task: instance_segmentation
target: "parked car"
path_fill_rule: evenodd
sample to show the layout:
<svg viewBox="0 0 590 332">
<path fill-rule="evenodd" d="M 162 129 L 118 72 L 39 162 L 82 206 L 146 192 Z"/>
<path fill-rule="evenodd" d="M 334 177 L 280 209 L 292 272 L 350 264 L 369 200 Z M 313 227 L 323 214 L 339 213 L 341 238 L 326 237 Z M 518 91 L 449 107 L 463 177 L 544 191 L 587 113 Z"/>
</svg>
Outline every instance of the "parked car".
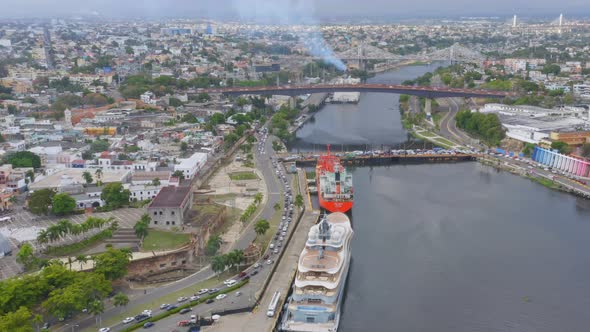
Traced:
<svg viewBox="0 0 590 332">
<path fill-rule="evenodd" d="M 200 289 L 197 293 L 197 295 L 199 295 L 206 294 L 209 290 L 205 288 L 204 289 Z"/>
<path fill-rule="evenodd" d="M 106 327 L 102 328 L 101 328 L 97 331 L 102 332 L 110 332 L 110 328 Z"/>
<path fill-rule="evenodd" d="M 136 316 L 135 315 L 135 319 L 138 323 L 139 322 L 146 320 L 150 318 L 150 316 L 146 314 L 140 314 Z"/>
<path fill-rule="evenodd" d="M 221 300 L 225 298 L 226 297 L 228 296 L 225 294 L 220 294 L 216 296 L 217 301 L 218 300 Z"/>
<path fill-rule="evenodd" d="M 143 326 L 144 330 L 145 329 L 149 328 L 155 325 L 153 322 L 146 322 Z"/>
<path fill-rule="evenodd" d="M 187 297 L 182 296 L 178 298 L 177 301 L 178 302 L 183 302 L 187 300 Z"/>
<path fill-rule="evenodd" d="M 219 288 L 213 288 L 209 290 L 208 293 L 211 294 L 215 293 L 219 291 Z"/>
<path fill-rule="evenodd" d="M 179 307 L 176 305 L 171 305 L 165 310 L 170 311 L 177 308 Z"/>
<path fill-rule="evenodd" d="M 191 311 L 192 310 L 188 308 L 184 308 L 178 312 L 180 313 L 178 314 L 185 314 Z"/>
<path fill-rule="evenodd" d="M 239 278 L 241 278 L 247 275 L 248 274 L 244 271 L 243 271 L 239 274 Z"/>
<path fill-rule="evenodd" d="M 160 306 L 160 310 L 161 308 L 162 310 L 167 308 L 171 305 L 169 304 L 161 304 Z"/>
<path fill-rule="evenodd" d="M 132 322 L 134 321 L 134 317 L 128 317 L 123 320 L 123 324 L 127 324 Z"/>
<path fill-rule="evenodd" d="M 194 295 L 190 297 L 189 300 L 192 301 L 196 301 L 200 299 L 200 296 L 196 296 Z"/>
<path fill-rule="evenodd" d="M 207 300 L 206 303 L 209 304 L 213 303 L 215 301 L 211 298 Z"/>
</svg>

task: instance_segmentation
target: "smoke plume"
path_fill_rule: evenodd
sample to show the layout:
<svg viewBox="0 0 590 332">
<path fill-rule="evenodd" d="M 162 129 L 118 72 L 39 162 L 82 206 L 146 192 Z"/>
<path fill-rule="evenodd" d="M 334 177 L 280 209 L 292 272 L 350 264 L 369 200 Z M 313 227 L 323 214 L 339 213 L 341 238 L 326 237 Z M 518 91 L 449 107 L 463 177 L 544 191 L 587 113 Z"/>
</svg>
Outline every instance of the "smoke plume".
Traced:
<svg viewBox="0 0 590 332">
<path fill-rule="evenodd" d="M 346 67 L 342 61 L 336 57 L 330 45 L 325 41 L 319 28 L 319 24 L 314 15 L 315 7 L 312 0 L 233 0 L 233 4 L 241 18 L 247 20 L 252 20 L 258 23 L 269 24 L 298 25 L 305 25 L 305 28 L 294 29 L 293 33 L 298 36 L 300 41 L 304 43 L 305 47 L 312 56 L 322 58 L 324 61 L 333 65 L 340 70 L 345 70 Z"/>
</svg>

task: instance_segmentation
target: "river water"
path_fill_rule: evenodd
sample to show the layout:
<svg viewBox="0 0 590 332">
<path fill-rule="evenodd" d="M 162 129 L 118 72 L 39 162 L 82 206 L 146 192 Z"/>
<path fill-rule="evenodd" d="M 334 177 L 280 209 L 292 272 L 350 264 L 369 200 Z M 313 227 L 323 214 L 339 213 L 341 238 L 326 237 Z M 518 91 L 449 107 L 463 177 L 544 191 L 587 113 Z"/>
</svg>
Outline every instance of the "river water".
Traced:
<svg viewBox="0 0 590 332">
<path fill-rule="evenodd" d="M 355 234 L 352 249 L 353 258 L 342 313 L 340 331 L 399 331 L 468 332 L 515 331 L 524 332 L 589 331 L 590 296 L 590 203 L 566 194 L 553 191 L 522 178 L 471 162 L 466 163 L 357 168 L 353 170 L 356 197 L 352 215 Z M 329 105 L 316 115 L 316 121 L 305 125 L 297 134 L 299 139 L 292 149 L 320 149 L 320 144 L 331 143 L 337 145 L 393 145 L 406 142 L 407 134 L 400 126 L 396 95 L 364 94 L 359 105 Z M 399 82 L 433 69 L 417 65 L 380 75 L 372 81 Z"/>
</svg>

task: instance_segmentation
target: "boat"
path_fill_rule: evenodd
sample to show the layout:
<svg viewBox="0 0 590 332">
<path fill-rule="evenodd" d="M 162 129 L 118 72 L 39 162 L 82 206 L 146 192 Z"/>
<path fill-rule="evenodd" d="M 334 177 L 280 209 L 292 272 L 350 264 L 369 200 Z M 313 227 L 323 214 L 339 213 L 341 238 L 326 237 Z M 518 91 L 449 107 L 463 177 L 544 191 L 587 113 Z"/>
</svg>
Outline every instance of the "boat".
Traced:
<svg viewBox="0 0 590 332">
<path fill-rule="evenodd" d="M 341 163 L 340 158 L 330 153 L 330 147 L 328 144 L 327 149 L 327 154 L 318 156 L 316 171 L 316 185 L 318 189 L 318 195 L 320 206 L 324 209 L 330 212 L 339 212 L 346 213 L 353 207 L 354 198 L 352 176 Z"/>
<path fill-rule="evenodd" d="M 293 292 L 286 306 L 281 325 L 281 330 L 291 332 L 336 332 L 340 321 L 342 301 L 351 259 L 351 244 L 353 232 L 350 220 L 345 213 L 336 212 L 323 217 L 320 222 L 312 227 L 309 232 L 305 247 L 299 257 L 298 268 L 293 285 Z"/>
</svg>

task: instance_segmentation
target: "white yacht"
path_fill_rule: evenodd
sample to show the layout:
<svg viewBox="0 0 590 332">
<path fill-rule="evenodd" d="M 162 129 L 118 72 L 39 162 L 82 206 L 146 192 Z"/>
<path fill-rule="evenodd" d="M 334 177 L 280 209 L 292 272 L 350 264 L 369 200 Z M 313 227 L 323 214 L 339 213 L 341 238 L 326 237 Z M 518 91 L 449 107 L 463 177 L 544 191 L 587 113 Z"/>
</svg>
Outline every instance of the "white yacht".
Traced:
<svg viewBox="0 0 590 332">
<path fill-rule="evenodd" d="M 337 332 L 340 316 L 340 308 L 344 294 L 344 289 L 351 258 L 351 243 L 353 232 L 349 218 L 344 213 L 336 212 L 324 217 L 318 224 L 313 226 L 309 233 L 306 245 L 299 258 L 298 269 L 294 283 L 292 295 L 286 307 L 281 327 L 283 331 L 312 332 Z"/>
</svg>

